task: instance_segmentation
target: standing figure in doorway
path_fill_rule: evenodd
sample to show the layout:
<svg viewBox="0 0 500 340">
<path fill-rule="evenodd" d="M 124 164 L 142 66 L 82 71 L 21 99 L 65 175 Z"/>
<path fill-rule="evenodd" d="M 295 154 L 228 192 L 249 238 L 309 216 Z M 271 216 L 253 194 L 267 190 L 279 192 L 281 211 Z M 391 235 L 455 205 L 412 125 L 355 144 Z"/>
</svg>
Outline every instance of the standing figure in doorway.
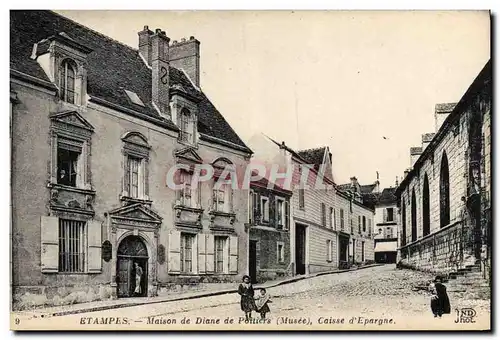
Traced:
<svg viewBox="0 0 500 340">
<path fill-rule="evenodd" d="M 248 322 L 251 318 L 251 314 L 252 310 L 255 310 L 254 291 L 249 275 L 243 275 L 243 282 L 239 286 L 238 293 L 241 297 L 241 308 L 244 313 L 245 311 L 245 318 Z"/>
<path fill-rule="evenodd" d="M 135 279 L 135 286 L 134 295 L 139 296 L 137 295 L 141 295 L 142 291 L 141 290 L 141 281 L 143 273 L 143 271 L 142 269 L 136 261 L 135 266 L 135 274 L 136 272 Z"/>
</svg>

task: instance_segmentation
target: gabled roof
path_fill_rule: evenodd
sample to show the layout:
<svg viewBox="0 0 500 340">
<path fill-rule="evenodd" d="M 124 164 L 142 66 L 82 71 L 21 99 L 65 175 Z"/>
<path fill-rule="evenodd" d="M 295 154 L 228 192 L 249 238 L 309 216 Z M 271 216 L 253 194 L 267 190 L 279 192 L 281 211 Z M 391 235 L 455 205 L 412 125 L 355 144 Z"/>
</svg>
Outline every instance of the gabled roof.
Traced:
<svg viewBox="0 0 500 340">
<path fill-rule="evenodd" d="M 397 202 L 397 197 L 395 196 L 396 188 L 385 188 L 380 195 L 378 200 L 378 204 L 392 204 Z"/>
<path fill-rule="evenodd" d="M 173 129 L 177 129 L 173 123 L 161 117 L 152 105 L 151 92 L 152 76 L 151 71 L 145 64 L 139 55 L 138 50 L 114 40 L 60 15 L 50 11 L 12 10 L 10 14 L 10 68 L 46 82 L 51 81 L 37 62 L 30 58 L 34 44 L 52 36 L 56 36 L 63 32 L 67 36 L 92 50 L 87 56 L 88 94 L 103 99 L 107 101 L 163 121 Z M 184 72 L 170 66 L 170 86 L 178 85 L 189 95 L 200 99 L 198 129 L 200 133 L 234 144 L 246 152 L 252 153 L 203 92 L 195 88 Z M 127 95 L 125 90 L 135 92 L 145 105 L 144 107 L 134 104 Z"/>
<path fill-rule="evenodd" d="M 361 185 L 360 188 L 362 194 L 368 193 L 372 193 L 376 186 L 376 184 L 371 184 L 367 185 Z"/>
<path fill-rule="evenodd" d="M 326 147 L 318 147 L 320 148 L 315 148 L 298 151 L 297 152 L 300 158 L 301 158 L 309 164 L 313 164 L 315 169 L 318 171 L 323 163 L 324 157 L 326 151 Z"/>
</svg>

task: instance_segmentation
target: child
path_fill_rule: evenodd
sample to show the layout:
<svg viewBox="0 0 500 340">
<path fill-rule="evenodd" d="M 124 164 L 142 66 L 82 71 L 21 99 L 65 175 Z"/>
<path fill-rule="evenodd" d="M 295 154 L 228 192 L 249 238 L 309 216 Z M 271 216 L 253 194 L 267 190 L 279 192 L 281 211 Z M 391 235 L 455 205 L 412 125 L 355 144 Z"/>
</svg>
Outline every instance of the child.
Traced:
<svg viewBox="0 0 500 340">
<path fill-rule="evenodd" d="M 446 286 L 442 284 L 442 280 L 440 276 L 436 276 L 435 280 L 433 282 L 430 286 L 431 294 L 432 294 L 431 299 L 431 309 L 434 316 L 441 318 L 443 314 L 450 314 L 451 310 L 450 303 L 446 290 Z"/>
<path fill-rule="evenodd" d="M 270 298 L 269 294 L 266 293 L 266 289 L 262 288 L 260 289 L 260 293 L 259 295 L 255 297 L 255 301 L 256 311 L 260 314 L 262 319 L 265 319 L 266 313 L 269 313 L 270 311 L 268 304 L 272 302 Z"/>
<path fill-rule="evenodd" d="M 243 275 L 243 283 L 239 284 L 238 293 L 241 297 L 241 310 L 245 313 L 245 317 L 248 322 L 251 318 L 251 312 L 255 309 L 254 294 L 254 290 L 252 285 L 250 282 L 250 277 L 247 275 Z"/>
</svg>

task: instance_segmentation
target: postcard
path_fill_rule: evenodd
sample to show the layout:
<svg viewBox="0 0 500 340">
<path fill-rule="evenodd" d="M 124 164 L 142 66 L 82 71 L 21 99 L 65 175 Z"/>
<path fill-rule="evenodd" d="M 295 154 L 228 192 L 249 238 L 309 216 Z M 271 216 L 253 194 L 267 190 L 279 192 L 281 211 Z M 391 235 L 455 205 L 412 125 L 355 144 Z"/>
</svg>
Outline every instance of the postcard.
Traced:
<svg viewBox="0 0 500 340">
<path fill-rule="evenodd" d="M 87 11 L 11 10 L 10 15 L 11 222 L 10 237 L 11 330 L 75 330 L 79 331 L 182 330 L 301 330 L 312 331 L 491 330 L 492 197 L 491 184 L 491 136 L 492 68 L 490 58 L 490 11 Z"/>
</svg>

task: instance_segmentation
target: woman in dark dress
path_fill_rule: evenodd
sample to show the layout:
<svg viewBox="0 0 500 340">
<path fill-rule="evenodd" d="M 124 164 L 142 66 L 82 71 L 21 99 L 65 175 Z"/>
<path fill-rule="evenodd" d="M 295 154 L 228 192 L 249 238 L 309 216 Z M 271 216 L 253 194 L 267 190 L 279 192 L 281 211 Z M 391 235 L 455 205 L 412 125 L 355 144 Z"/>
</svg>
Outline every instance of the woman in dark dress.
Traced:
<svg viewBox="0 0 500 340">
<path fill-rule="evenodd" d="M 243 283 L 239 284 L 238 293 L 241 297 L 241 308 L 244 313 L 245 311 L 245 317 L 247 321 L 251 319 L 251 314 L 252 310 L 255 310 L 254 295 L 254 290 L 252 285 L 250 282 L 250 277 L 246 274 L 243 278 Z"/>
<path fill-rule="evenodd" d="M 447 294 L 446 287 L 442 282 L 441 276 L 436 276 L 436 277 L 431 286 L 432 293 L 431 302 L 431 309 L 434 317 L 442 317 L 443 314 L 450 314 L 451 308 L 449 298 Z"/>
</svg>

